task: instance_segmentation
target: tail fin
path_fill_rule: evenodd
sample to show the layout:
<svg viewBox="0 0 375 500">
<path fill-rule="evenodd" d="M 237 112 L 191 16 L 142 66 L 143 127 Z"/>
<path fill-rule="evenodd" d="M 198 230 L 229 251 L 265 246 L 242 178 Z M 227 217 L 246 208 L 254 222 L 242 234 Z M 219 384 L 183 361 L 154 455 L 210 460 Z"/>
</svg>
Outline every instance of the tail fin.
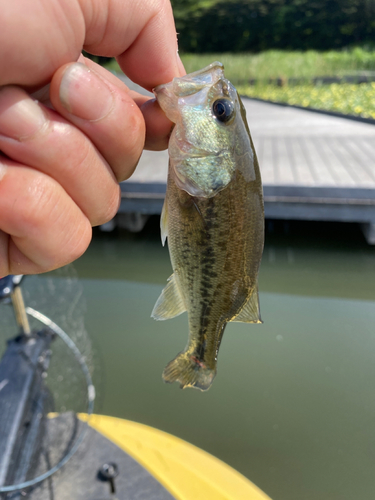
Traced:
<svg viewBox="0 0 375 500">
<path fill-rule="evenodd" d="M 209 368 L 195 356 L 192 352 L 187 351 L 179 353 L 165 368 L 163 374 L 163 380 L 168 383 L 176 381 L 180 382 L 180 388 L 193 387 L 205 391 L 209 389 L 216 374 L 216 370 Z"/>
</svg>

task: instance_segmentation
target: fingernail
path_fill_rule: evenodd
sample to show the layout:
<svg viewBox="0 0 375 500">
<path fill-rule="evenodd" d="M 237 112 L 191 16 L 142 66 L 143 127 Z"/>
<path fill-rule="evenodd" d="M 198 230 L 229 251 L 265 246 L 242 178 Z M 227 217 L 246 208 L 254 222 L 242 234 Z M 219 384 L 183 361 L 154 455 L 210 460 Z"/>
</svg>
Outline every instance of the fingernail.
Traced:
<svg viewBox="0 0 375 500">
<path fill-rule="evenodd" d="M 18 89 L 11 87 L 5 87 L 0 92 L 0 134 L 18 140 L 24 140 L 34 135 L 47 123 L 47 119 L 41 107 L 38 103 L 29 97 L 25 97 L 23 92 Z"/>
<path fill-rule="evenodd" d="M 114 105 L 114 99 L 111 91 L 105 82 L 93 71 L 83 64 L 79 63 L 75 63 L 67 68 L 63 75 L 60 87 L 60 99 L 63 106 L 72 114 L 83 119 L 93 121 L 99 120 L 105 117 L 111 110 Z"/>
</svg>

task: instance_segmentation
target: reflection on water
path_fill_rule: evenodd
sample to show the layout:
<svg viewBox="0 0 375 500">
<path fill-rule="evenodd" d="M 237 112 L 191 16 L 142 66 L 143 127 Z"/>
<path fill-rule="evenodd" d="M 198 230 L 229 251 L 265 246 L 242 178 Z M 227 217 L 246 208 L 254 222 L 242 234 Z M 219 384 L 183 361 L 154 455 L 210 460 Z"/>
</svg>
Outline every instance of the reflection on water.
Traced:
<svg viewBox="0 0 375 500">
<path fill-rule="evenodd" d="M 160 377 L 164 367 L 187 342 L 187 315 L 164 322 L 157 322 L 149 318 L 152 308 L 171 271 L 167 249 L 161 247 L 156 221 L 150 221 L 144 232 L 138 235 L 97 233 L 89 250 L 75 265 L 81 279 L 87 304 L 86 328 L 102 355 L 105 384 L 103 403 L 100 412 L 142 422 L 176 435 L 214 454 L 247 476 L 275 500 L 369 500 L 375 490 L 373 467 L 375 456 L 375 401 L 373 395 L 375 376 L 375 249 L 367 246 L 358 228 L 350 225 L 269 224 L 260 278 L 260 291 L 263 325 L 229 324 L 225 333 L 218 362 L 218 374 L 210 391 L 205 393 L 190 389 L 181 391 L 177 384 L 165 385 Z"/>
</svg>

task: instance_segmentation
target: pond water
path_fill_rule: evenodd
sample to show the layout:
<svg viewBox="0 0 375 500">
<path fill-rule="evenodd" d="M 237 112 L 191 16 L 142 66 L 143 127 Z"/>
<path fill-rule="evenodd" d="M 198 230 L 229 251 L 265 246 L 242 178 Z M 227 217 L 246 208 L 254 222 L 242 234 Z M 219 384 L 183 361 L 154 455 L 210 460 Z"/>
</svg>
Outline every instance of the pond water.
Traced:
<svg viewBox="0 0 375 500">
<path fill-rule="evenodd" d="M 87 304 L 86 327 L 101 353 L 105 377 L 100 412 L 145 423 L 181 437 L 220 458 L 244 474 L 275 500 L 368 500 L 375 490 L 374 464 L 375 460 L 375 249 L 366 244 L 357 225 L 268 222 L 265 248 L 260 275 L 260 297 L 264 325 L 228 324 L 220 350 L 217 376 L 211 389 L 206 393 L 163 383 L 160 376 L 164 367 L 185 345 L 187 338 L 187 315 L 163 322 L 150 319 L 150 312 L 171 271 L 168 253 L 160 244 L 157 219 L 149 221 L 143 233 L 135 235 L 123 232 L 108 234 L 97 233 L 89 250 L 75 265 L 82 280 Z"/>
<path fill-rule="evenodd" d="M 367 245 L 358 227 L 354 225 L 268 222 L 264 255 L 260 276 L 260 298 L 264 325 L 228 324 L 220 350 L 217 376 L 211 389 L 205 393 L 193 389 L 181 390 L 177 384 L 163 384 L 161 377 L 164 366 L 185 346 L 188 332 L 186 314 L 166 322 L 157 322 L 149 318 L 152 308 L 171 272 L 168 251 L 161 246 L 156 219 L 151 219 L 141 234 L 117 232 L 107 234 L 96 232 L 88 252 L 74 264 L 83 287 L 87 308 L 85 320 L 86 328 L 101 358 L 100 367 L 103 375 L 97 412 L 141 422 L 174 434 L 217 456 L 249 478 L 274 500 L 369 500 L 375 492 L 375 397 L 375 248 Z"/>
</svg>

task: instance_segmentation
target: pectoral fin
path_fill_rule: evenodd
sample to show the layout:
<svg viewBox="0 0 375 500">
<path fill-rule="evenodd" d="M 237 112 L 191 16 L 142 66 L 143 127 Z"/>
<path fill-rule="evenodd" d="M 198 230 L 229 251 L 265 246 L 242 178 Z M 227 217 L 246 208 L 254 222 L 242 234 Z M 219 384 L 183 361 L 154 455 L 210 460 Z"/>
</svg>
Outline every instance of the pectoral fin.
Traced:
<svg viewBox="0 0 375 500">
<path fill-rule="evenodd" d="M 259 299 L 258 292 L 258 287 L 256 286 L 253 291 L 248 300 L 238 315 L 232 320 L 233 322 L 256 323 L 262 323 L 260 315 Z"/>
<path fill-rule="evenodd" d="M 177 316 L 183 313 L 186 309 L 183 298 L 176 282 L 175 274 L 172 274 L 168 280 L 166 287 L 164 288 L 155 305 L 151 315 L 155 320 L 166 320 Z"/>
<path fill-rule="evenodd" d="M 160 219 L 160 223 L 161 235 L 162 244 L 164 247 L 166 239 L 168 235 L 168 219 L 167 198 L 167 194 L 164 201 L 164 202 Z"/>
</svg>

